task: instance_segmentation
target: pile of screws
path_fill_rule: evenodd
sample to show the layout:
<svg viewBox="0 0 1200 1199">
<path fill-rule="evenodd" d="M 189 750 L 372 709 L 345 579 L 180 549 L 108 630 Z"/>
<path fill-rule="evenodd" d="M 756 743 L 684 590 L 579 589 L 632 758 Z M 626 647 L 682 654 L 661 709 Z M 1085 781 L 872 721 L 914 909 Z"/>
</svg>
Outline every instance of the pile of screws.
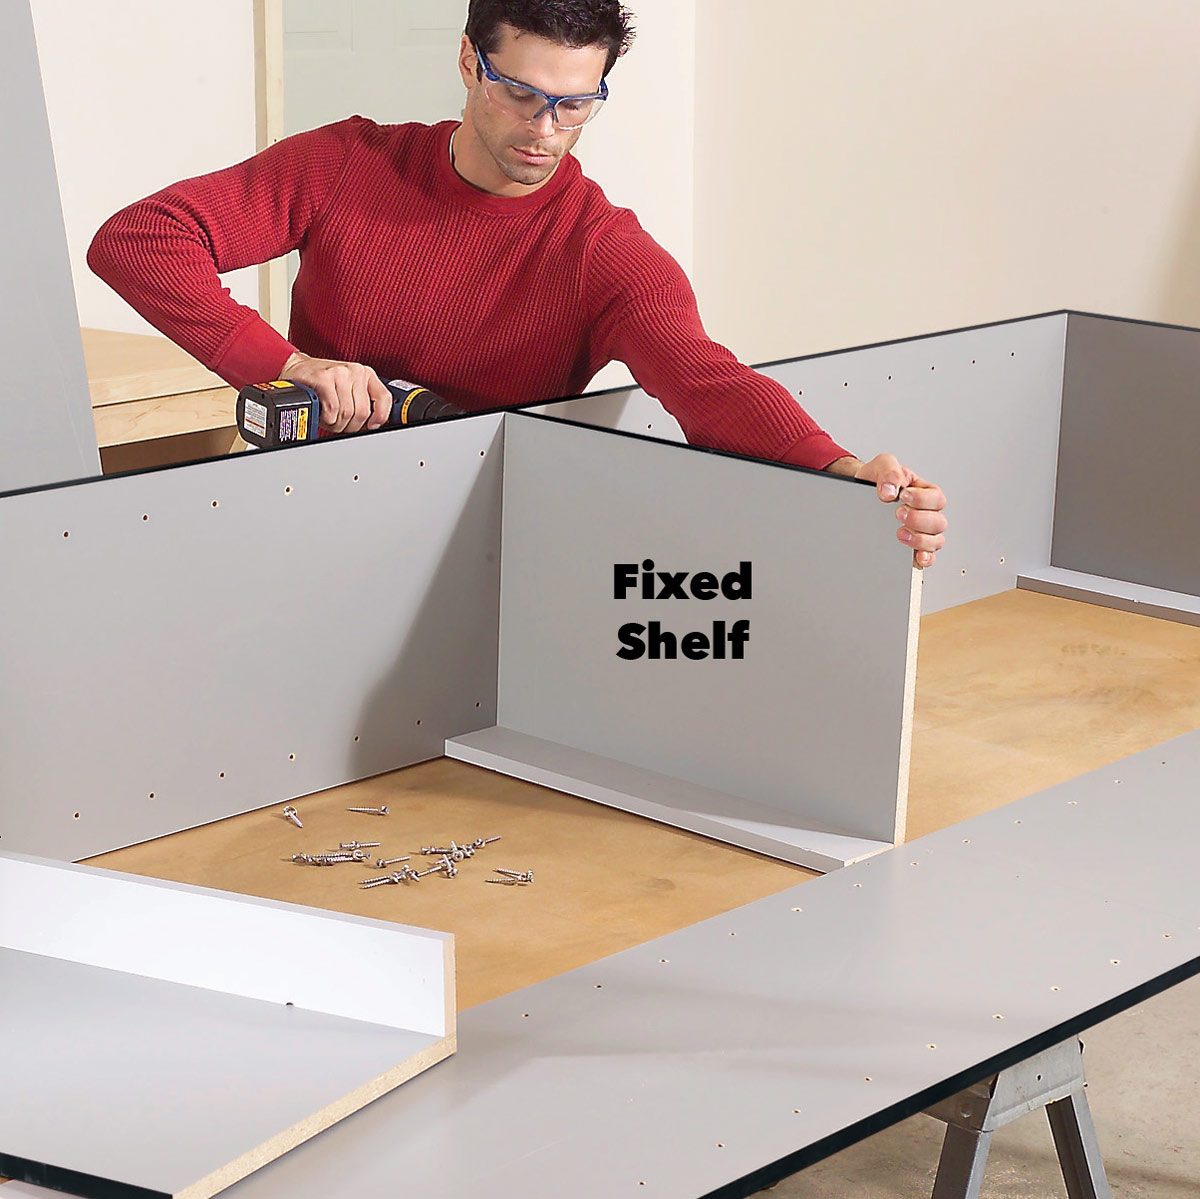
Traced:
<svg viewBox="0 0 1200 1199">
<path fill-rule="evenodd" d="M 419 871 L 407 865 L 412 855 L 378 858 L 371 863 L 366 850 L 381 847 L 382 842 L 362 842 L 355 840 L 341 842 L 337 850 L 314 853 L 295 853 L 290 860 L 301 865 L 326 866 L 342 864 L 361 864 L 387 873 L 361 879 L 358 884 L 363 889 L 414 882 L 433 874 L 441 874 L 450 879 L 457 877 L 460 865 L 475 856 L 479 850 L 500 840 L 498 836 L 477 839 L 460 844 L 453 840 L 446 846 L 426 845 L 420 851 L 421 856 L 438 858 L 437 862 Z M 487 883 L 509 886 L 527 886 L 533 882 L 533 870 L 520 871 L 498 868 L 493 872 L 503 877 L 484 879 Z M 349 812 L 381 816 L 389 816 L 389 807 L 349 807 Z M 282 809 L 282 816 L 298 828 L 304 827 L 296 808 L 291 804 Z M 399 864 L 400 870 L 388 869 Z"/>
</svg>

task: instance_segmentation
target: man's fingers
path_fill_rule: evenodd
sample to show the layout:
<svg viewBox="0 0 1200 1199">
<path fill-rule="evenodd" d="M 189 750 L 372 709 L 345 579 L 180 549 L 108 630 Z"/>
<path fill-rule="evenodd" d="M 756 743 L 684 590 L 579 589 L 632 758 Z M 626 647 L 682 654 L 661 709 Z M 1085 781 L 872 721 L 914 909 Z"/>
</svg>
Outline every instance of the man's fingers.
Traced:
<svg viewBox="0 0 1200 1199">
<path fill-rule="evenodd" d="M 929 534 L 940 534 L 945 532 L 948 526 L 948 520 L 942 511 L 931 511 L 915 509 L 902 503 L 896 510 L 895 515 L 910 531 Z"/>
<path fill-rule="evenodd" d="M 900 503 L 912 508 L 927 510 L 942 510 L 946 505 L 946 498 L 940 488 L 935 485 L 916 480 L 904 487 L 899 497 Z"/>
<path fill-rule="evenodd" d="M 368 428 L 375 429 L 387 424 L 391 413 L 393 401 L 391 392 L 373 371 L 369 370 L 367 380 L 369 393 L 372 404 L 372 414 L 368 422 Z"/>
<path fill-rule="evenodd" d="M 337 416 L 330 426 L 333 432 L 340 433 L 345 431 L 354 414 L 354 405 L 353 388 L 348 370 L 344 368 L 335 368 L 329 372 L 329 381 L 335 392 L 337 403 Z"/>
<path fill-rule="evenodd" d="M 315 386 L 320 404 L 320 421 L 325 428 L 333 430 L 339 421 L 340 403 L 335 385 L 332 380 L 328 380 Z"/>
<path fill-rule="evenodd" d="M 914 476 L 895 459 L 888 456 L 891 461 L 885 462 L 876 479 L 876 487 L 879 498 L 885 502 L 894 502 L 903 488 L 911 482 Z"/>
<path fill-rule="evenodd" d="M 930 551 L 919 551 L 914 554 L 914 561 L 917 566 L 921 568 L 925 568 L 931 566 L 935 559 L 935 554 Z"/>
<path fill-rule="evenodd" d="M 371 413 L 371 398 L 365 372 L 353 372 L 351 379 L 351 396 L 352 410 L 350 419 L 347 424 L 346 431 L 351 433 L 358 432 L 366 423 Z"/>
<path fill-rule="evenodd" d="M 913 532 L 905 527 L 903 527 L 897 531 L 897 538 L 915 551 L 928 551 L 935 552 L 941 549 L 945 543 L 945 537 L 941 534 L 933 535 Z"/>
</svg>

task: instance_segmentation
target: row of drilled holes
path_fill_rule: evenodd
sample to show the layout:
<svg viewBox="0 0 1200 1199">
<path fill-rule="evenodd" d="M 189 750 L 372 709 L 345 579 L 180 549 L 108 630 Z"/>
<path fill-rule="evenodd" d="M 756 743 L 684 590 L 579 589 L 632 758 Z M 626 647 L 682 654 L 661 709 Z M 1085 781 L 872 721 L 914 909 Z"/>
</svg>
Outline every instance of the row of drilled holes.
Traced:
<svg viewBox="0 0 1200 1199">
<path fill-rule="evenodd" d="M 886 377 L 887 381 L 893 381 L 893 375 L 889 373 Z M 850 384 L 848 380 L 843 382 L 843 387 L 848 388 Z M 936 365 L 930 365 L 930 371 L 936 371 Z M 798 395 L 803 396 L 804 392 L 803 389 L 798 389 Z M 977 363 L 977 359 L 971 358 L 971 364 L 974 365 Z M 1010 352 L 1010 358 L 1015 358 L 1015 352 Z"/>
<path fill-rule="evenodd" d="M 289 484 L 284 487 L 284 494 L 289 495 L 293 494 L 293 487 Z M 220 507 L 220 501 L 216 499 L 211 501 L 211 506 L 214 510 Z M 150 518 L 149 514 L 143 514 L 141 518 L 142 522 L 148 522 Z M 356 482 L 360 481 L 360 474 L 354 474 L 351 481 Z M 425 460 L 418 460 L 418 466 L 423 468 L 427 465 Z M 63 538 L 70 538 L 70 531 L 64 531 Z M 486 456 L 486 451 L 482 450 L 478 452 L 481 458 Z"/>
<path fill-rule="evenodd" d="M 156 793 L 151 791 L 148 795 L 148 800 L 153 801 L 156 799 Z M 226 771 L 220 771 L 217 777 L 221 780 L 225 779 L 226 775 Z M 291 753 L 287 756 L 289 761 L 295 761 L 296 757 L 295 753 Z M 73 819 L 77 820 L 81 818 L 81 812 L 74 812 Z M 360 735 L 355 735 L 352 740 L 357 744 L 360 740 Z M 416 727 L 422 725 L 422 719 L 418 718 L 415 722 Z M 476 701 L 475 705 L 476 709 L 481 708 L 481 701 Z"/>
</svg>

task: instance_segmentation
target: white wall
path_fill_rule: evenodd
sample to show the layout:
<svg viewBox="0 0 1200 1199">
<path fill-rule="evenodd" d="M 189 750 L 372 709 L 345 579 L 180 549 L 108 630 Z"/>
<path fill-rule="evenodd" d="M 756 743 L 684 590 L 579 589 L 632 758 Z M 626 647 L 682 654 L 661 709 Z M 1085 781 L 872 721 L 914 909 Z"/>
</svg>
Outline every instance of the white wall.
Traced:
<svg viewBox="0 0 1200 1199">
<path fill-rule="evenodd" d="M 697 0 L 696 279 L 710 331 L 745 358 L 760 361 L 1064 307 L 1200 325 L 1200 5 L 1193 0 L 915 0 L 899 5 L 862 0 L 742 0 L 736 5 Z"/>
<path fill-rule="evenodd" d="M 153 0 L 106 0 L 101 4 L 86 4 L 78 0 L 31 0 L 80 320 L 82 325 L 136 332 L 153 330 L 86 267 L 85 254 L 95 230 L 117 209 L 176 180 L 232 164 L 255 153 L 253 9 L 250 0 L 205 0 L 203 6 Z M 251 268 L 224 277 L 237 301 L 257 306 L 257 273 Z"/>
<path fill-rule="evenodd" d="M 673 255 L 690 276 L 696 267 L 695 206 L 696 129 L 695 124 L 696 0 L 633 0 L 637 36 L 630 51 L 615 65 L 609 77 L 611 95 L 602 113 L 586 128 L 575 150 L 585 173 L 601 185 L 611 203 L 632 209 L 648 232 Z M 592 387 L 622 386 L 632 380 L 627 368 L 614 363 L 597 374 Z"/>
</svg>

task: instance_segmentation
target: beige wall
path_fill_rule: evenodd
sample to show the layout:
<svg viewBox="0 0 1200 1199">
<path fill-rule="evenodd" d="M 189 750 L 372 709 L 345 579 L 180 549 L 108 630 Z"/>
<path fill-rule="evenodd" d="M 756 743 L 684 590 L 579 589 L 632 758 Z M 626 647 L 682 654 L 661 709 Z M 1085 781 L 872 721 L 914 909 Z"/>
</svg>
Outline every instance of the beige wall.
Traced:
<svg viewBox="0 0 1200 1199">
<path fill-rule="evenodd" d="M 101 4 L 85 4 L 78 0 L 31 0 L 38 50 L 81 324 L 130 332 L 154 332 L 130 307 L 89 271 L 84 256 L 96 229 L 117 209 L 176 180 L 232 164 L 255 152 L 254 59 L 251 0 L 206 0 L 203 9 L 161 0 L 106 0 Z M 223 279 L 239 302 L 257 306 L 257 273 L 252 269 L 230 273 Z"/>
<path fill-rule="evenodd" d="M 915 0 L 901 5 L 862 0 L 742 0 L 737 4 L 697 0 L 696 279 L 708 330 L 745 358 L 760 361 L 1063 307 L 1200 325 L 1200 3 L 1191 0 Z"/>
</svg>

